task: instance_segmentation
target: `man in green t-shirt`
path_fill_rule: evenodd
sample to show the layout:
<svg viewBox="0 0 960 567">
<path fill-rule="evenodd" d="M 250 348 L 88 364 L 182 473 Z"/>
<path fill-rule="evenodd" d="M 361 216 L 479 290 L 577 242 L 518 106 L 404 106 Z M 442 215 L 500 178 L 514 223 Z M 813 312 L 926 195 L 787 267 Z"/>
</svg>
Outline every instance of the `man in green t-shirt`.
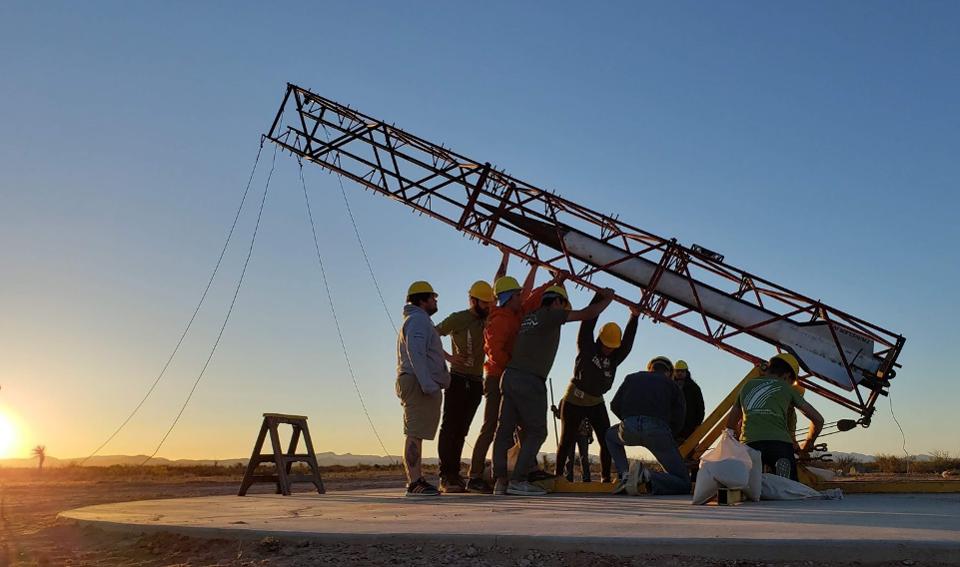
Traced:
<svg viewBox="0 0 960 567">
<path fill-rule="evenodd" d="M 823 426 L 823 419 L 820 413 L 804 399 L 800 391 L 794 387 L 799 371 L 799 363 L 792 354 L 782 353 L 771 358 L 765 375 L 748 382 L 741 389 L 737 403 L 732 410 L 727 423 L 728 427 L 739 433 L 742 442 L 761 452 L 764 469 L 781 476 L 797 480 L 797 463 L 795 452 L 807 453 L 811 450 Z M 790 425 L 790 415 L 794 407 L 810 419 L 811 423 L 804 444 L 796 443 L 793 426 Z"/>
<path fill-rule="evenodd" d="M 596 318 L 611 302 L 615 292 L 608 288 L 600 292 L 600 301 L 578 311 L 570 311 L 566 290 L 560 286 L 551 286 L 544 293 L 540 308 L 526 315 L 522 320 L 509 362 L 501 379 L 502 396 L 493 453 L 493 465 L 496 481 L 495 494 L 542 495 L 545 491 L 529 482 L 528 474 L 535 464 L 537 455 L 547 436 L 547 403 L 546 382 L 559 346 L 561 326 L 567 322 Z M 523 431 L 523 442 L 511 477 L 508 481 L 507 452 L 513 444 L 513 435 L 518 425 Z"/>
<path fill-rule="evenodd" d="M 449 359 L 451 366 L 451 384 L 444 392 L 443 410 L 438 442 L 438 451 L 440 462 L 440 491 L 447 493 L 460 493 L 466 491 L 466 483 L 460 475 L 461 457 L 466 435 L 469 431 L 472 420 L 483 397 L 484 327 L 487 316 L 495 299 L 493 288 L 489 283 L 481 280 L 474 283 L 469 290 L 469 308 L 450 315 L 435 327 L 440 336 L 451 336 L 453 354 Z"/>
</svg>

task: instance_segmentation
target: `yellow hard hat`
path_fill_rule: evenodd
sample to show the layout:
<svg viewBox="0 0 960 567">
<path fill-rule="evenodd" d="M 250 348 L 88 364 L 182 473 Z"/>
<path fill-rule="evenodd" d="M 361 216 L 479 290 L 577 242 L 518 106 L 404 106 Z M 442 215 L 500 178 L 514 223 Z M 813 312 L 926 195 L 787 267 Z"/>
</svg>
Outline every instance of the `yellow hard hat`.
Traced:
<svg viewBox="0 0 960 567">
<path fill-rule="evenodd" d="M 496 298 L 493 289 L 487 281 L 479 280 L 472 284 L 469 291 L 469 296 L 485 302 L 494 302 Z"/>
<path fill-rule="evenodd" d="M 622 342 L 622 331 L 618 324 L 614 322 L 607 322 L 601 329 L 599 336 L 599 340 L 605 347 L 613 349 L 620 347 Z"/>
<path fill-rule="evenodd" d="M 673 364 L 670 359 L 664 356 L 657 356 L 652 359 L 648 362 L 647 369 L 649 371 L 653 371 L 654 364 L 659 362 L 664 364 L 668 366 L 671 371 L 673 368 Z"/>
<path fill-rule="evenodd" d="M 688 370 L 688 366 L 686 362 L 683 360 L 678 360 L 674 365 L 674 370 Z"/>
<path fill-rule="evenodd" d="M 544 293 L 547 294 L 551 293 L 559 295 L 568 301 L 568 297 L 567 292 L 563 286 L 554 285 L 547 288 Z"/>
<path fill-rule="evenodd" d="M 520 290 L 521 286 L 516 279 L 510 276 L 504 276 L 497 279 L 494 286 L 495 294 L 499 296 L 501 293 Z"/>
<path fill-rule="evenodd" d="M 772 364 L 774 360 L 780 360 L 788 364 L 793 371 L 795 376 L 798 377 L 799 376 L 800 368 L 798 361 L 792 354 L 786 353 L 781 353 L 774 356 L 770 359 L 768 363 Z"/>
<path fill-rule="evenodd" d="M 408 289 L 407 295 L 408 297 L 414 295 L 426 293 L 436 294 L 430 283 L 423 281 L 417 281 L 412 283 Z"/>
</svg>

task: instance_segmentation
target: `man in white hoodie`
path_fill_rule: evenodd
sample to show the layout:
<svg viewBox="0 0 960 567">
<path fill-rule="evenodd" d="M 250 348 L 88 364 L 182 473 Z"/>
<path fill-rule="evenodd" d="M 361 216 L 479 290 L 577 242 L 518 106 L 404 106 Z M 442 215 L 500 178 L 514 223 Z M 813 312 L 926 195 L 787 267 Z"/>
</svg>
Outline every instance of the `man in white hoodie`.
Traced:
<svg viewBox="0 0 960 567">
<path fill-rule="evenodd" d="M 422 443 L 424 439 L 433 440 L 440 422 L 442 402 L 442 389 L 449 387 L 451 378 L 447 368 L 441 339 L 430 318 L 438 310 L 437 295 L 430 284 L 424 281 L 416 281 L 409 288 L 403 313 L 404 317 L 397 343 L 397 372 L 396 391 L 404 411 L 404 463 L 408 481 L 406 496 L 439 496 L 439 491 L 425 480 L 422 474 Z"/>
</svg>

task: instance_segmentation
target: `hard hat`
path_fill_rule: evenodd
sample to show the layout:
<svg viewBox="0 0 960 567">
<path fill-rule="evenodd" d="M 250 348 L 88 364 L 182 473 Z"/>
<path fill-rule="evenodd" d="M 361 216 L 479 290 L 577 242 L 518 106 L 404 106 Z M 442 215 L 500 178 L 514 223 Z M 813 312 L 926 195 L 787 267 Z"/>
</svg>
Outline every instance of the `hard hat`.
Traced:
<svg viewBox="0 0 960 567">
<path fill-rule="evenodd" d="M 683 360 L 678 360 L 674 365 L 674 370 L 688 370 L 688 366 L 686 362 Z"/>
<path fill-rule="evenodd" d="M 564 300 L 568 300 L 567 292 L 563 286 L 554 285 L 547 288 L 544 293 L 547 294 L 555 294 L 561 296 Z"/>
<path fill-rule="evenodd" d="M 605 347 L 613 349 L 620 347 L 622 342 L 622 331 L 618 324 L 614 322 L 607 322 L 601 329 L 599 336 L 599 340 Z"/>
<path fill-rule="evenodd" d="M 428 293 L 436 295 L 436 293 L 432 287 L 428 282 L 424 281 L 416 281 L 410 285 L 407 294 L 408 297 L 414 295 Z"/>
<path fill-rule="evenodd" d="M 481 280 L 476 282 L 470 287 L 469 296 L 485 302 L 494 302 L 496 298 L 493 289 L 488 282 Z"/>
<path fill-rule="evenodd" d="M 786 353 L 781 353 L 774 356 L 770 359 L 768 363 L 772 364 L 774 360 L 780 360 L 788 364 L 788 366 L 794 371 L 794 376 L 799 377 L 800 367 L 798 361 L 792 354 Z"/>
<path fill-rule="evenodd" d="M 669 358 L 662 356 L 657 356 L 652 359 L 648 362 L 647 369 L 649 371 L 653 371 L 654 364 L 659 362 L 664 364 L 668 366 L 672 372 L 673 365 Z"/>
<path fill-rule="evenodd" d="M 504 276 L 497 279 L 494 286 L 495 294 L 499 296 L 501 293 L 520 290 L 521 286 L 516 279 L 510 276 Z"/>
</svg>

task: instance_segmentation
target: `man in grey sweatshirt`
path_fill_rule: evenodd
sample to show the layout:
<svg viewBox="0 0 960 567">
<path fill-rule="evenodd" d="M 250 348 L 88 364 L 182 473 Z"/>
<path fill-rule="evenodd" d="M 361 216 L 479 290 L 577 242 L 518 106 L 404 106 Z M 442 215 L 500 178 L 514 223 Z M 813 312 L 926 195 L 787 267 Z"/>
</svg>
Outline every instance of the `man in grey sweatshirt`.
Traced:
<svg viewBox="0 0 960 567">
<path fill-rule="evenodd" d="M 404 317 L 397 341 L 397 370 L 396 391 L 404 411 L 404 463 L 408 481 L 406 496 L 439 496 L 439 491 L 424 479 L 422 473 L 422 443 L 424 439 L 434 440 L 440 420 L 442 401 L 442 389 L 448 388 L 451 379 L 447 368 L 441 339 L 429 316 L 437 312 L 437 296 L 429 282 L 419 281 L 413 283 L 408 290 L 407 301 L 403 313 Z"/>
</svg>

